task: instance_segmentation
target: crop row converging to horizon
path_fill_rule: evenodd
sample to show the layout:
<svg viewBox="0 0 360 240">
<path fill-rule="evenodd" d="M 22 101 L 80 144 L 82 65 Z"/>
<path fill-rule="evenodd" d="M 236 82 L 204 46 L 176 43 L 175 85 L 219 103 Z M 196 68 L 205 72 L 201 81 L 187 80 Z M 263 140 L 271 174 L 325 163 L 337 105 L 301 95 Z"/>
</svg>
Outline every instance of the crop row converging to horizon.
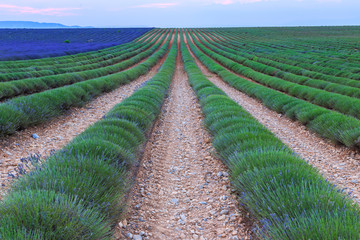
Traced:
<svg viewBox="0 0 360 240">
<path fill-rule="evenodd" d="M 4 137 L 35 125 L 43 124 L 66 113 L 71 108 L 85 105 L 95 97 L 123 86 L 149 72 L 161 59 L 165 60 L 154 76 L 143 84 L 130 96 L 106 113 L 103 118 L 70 141 L 66 146 L 47 157 L 30 157 L 20 164 L 11 187 L 0 204 L 0 239 L 111 239 L 116 223 L 125 215 L 129 192 L 133 186 L 144 146 L 151 133 L 152 126 L 162 113 L 161 109 L 169 90 L 176 67 L 182 60 L 187 78 L 200 103 L 203 115 L 202 121 L 212 136 L 212 142 L 218 156 L 228 167 L 239 203 L 256 227 L 252 234 L 260 239 L 356 239 L 360 238 L 359 207 L 351 198 L 322 176 L 317 169 L 298 156 L 277 137 L 210 81 L 202 72 L 196 63 L 195 58 L 209 70 L 232 87 L 258 100 L 268 108 L 304 125 L 307 129 L 333 142 L 358 151 L 360 144 L 360 55 L 356 37 L 360 37 L 360 27 L 314 27 L 310 28 L 227 28 L 185 29 L 151 29 L 135 31 L 136 39 L 130 42 L 95 51 L 87 51 L 77 54 L 28 60 L 0 61 L 0 137 Z"/>
</svg>

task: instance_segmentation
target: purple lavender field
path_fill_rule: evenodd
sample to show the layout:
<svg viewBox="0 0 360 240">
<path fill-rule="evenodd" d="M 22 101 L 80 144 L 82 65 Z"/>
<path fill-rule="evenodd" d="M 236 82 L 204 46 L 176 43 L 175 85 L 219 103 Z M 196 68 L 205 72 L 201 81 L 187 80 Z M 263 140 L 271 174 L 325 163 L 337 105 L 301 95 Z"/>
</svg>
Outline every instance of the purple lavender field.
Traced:
<svg viewBox="0 0 360 240">
<path fill-rule="evenodd" d="M 32 59 L 68 55 L 73 54 L 101 49 L 130 42 L 131 41 L 151 30 L 153 28 L 83 28 L 79 29 L 0 29 L 0 61 L 13 60 Z"/>
</svg>

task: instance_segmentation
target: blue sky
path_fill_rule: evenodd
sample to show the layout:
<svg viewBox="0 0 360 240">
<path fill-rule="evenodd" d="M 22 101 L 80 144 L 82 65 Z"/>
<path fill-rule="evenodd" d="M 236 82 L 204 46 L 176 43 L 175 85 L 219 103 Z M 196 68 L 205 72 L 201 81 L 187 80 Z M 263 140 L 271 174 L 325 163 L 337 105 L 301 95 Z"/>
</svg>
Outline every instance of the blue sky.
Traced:
<svg viewBox="0 0 360 240">
<path fill-rule="evenodd" d="M 27 21 L 54 22 L 72 25 L 103 27 L 128 27 L 135 26 L 158 27 L 214 27 L 257 26 L 297 26 L 340 25 L 360 25 L 360 0 L 180 0 L 131 0 L 127 1 L 105 0 L 0 0 L 0 21 Z"/>
</svg>

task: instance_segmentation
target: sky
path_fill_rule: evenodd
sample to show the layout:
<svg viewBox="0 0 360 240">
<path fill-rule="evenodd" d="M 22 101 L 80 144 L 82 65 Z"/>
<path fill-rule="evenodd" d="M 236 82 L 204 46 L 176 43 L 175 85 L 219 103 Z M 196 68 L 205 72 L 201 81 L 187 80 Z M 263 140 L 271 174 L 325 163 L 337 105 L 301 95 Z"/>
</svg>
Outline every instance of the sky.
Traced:
<svg viewBox="0 0 360 240">
<path fill-rule="evenodd" d="M 127 1 L 119 0 L 0 0 L 0 21 L 31 21 L 57 23 L 68 25 L 103 27 L 245 27 L 268 26 L 308 26 L 343 25 L 360 25 L 360 0 L 131 0 Z"/>
</svg>

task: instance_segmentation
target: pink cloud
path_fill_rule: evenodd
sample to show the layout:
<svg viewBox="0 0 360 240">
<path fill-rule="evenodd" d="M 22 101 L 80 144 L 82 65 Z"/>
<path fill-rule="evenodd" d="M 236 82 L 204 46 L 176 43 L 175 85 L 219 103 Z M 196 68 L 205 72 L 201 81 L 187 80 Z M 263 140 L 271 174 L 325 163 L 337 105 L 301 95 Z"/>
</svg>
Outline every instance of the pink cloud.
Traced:
<svg viewBox="0 0 360 240">
<path fill-rule="evenodd" d="M 220 1 L 215 1 L 215 3 L 223 5 L 227 5 L 232 4 L 235 2 L 232 0 L 218 0 Z"/>
<path fill-rule="evenodd" d="M 74 10 L 78 10 L 81 8 L 37 8 L 22 6 L 10 5 L 4 4 L 0 4 L 0 11 L 3 10 L 10 12 L 21 14 L 38 14 L 42 15 L 59 16 L 63 16 L 76 15 L 70 11 Z"/>
<path fill-rule="evenodd" d="M 148 3 L 150 4 L 145 4 L 141 5 L 133 6 L 133 8 L 166 8 L 178 5 L 178 3 Z"/>
<path fill-rule="evenodd" d="M 226 5 L 228 5 L 236 3 L 251 3 L 260 2 L 263 0 L 217 0 L 213 1 L 217 4 Z"/>
</svg>

